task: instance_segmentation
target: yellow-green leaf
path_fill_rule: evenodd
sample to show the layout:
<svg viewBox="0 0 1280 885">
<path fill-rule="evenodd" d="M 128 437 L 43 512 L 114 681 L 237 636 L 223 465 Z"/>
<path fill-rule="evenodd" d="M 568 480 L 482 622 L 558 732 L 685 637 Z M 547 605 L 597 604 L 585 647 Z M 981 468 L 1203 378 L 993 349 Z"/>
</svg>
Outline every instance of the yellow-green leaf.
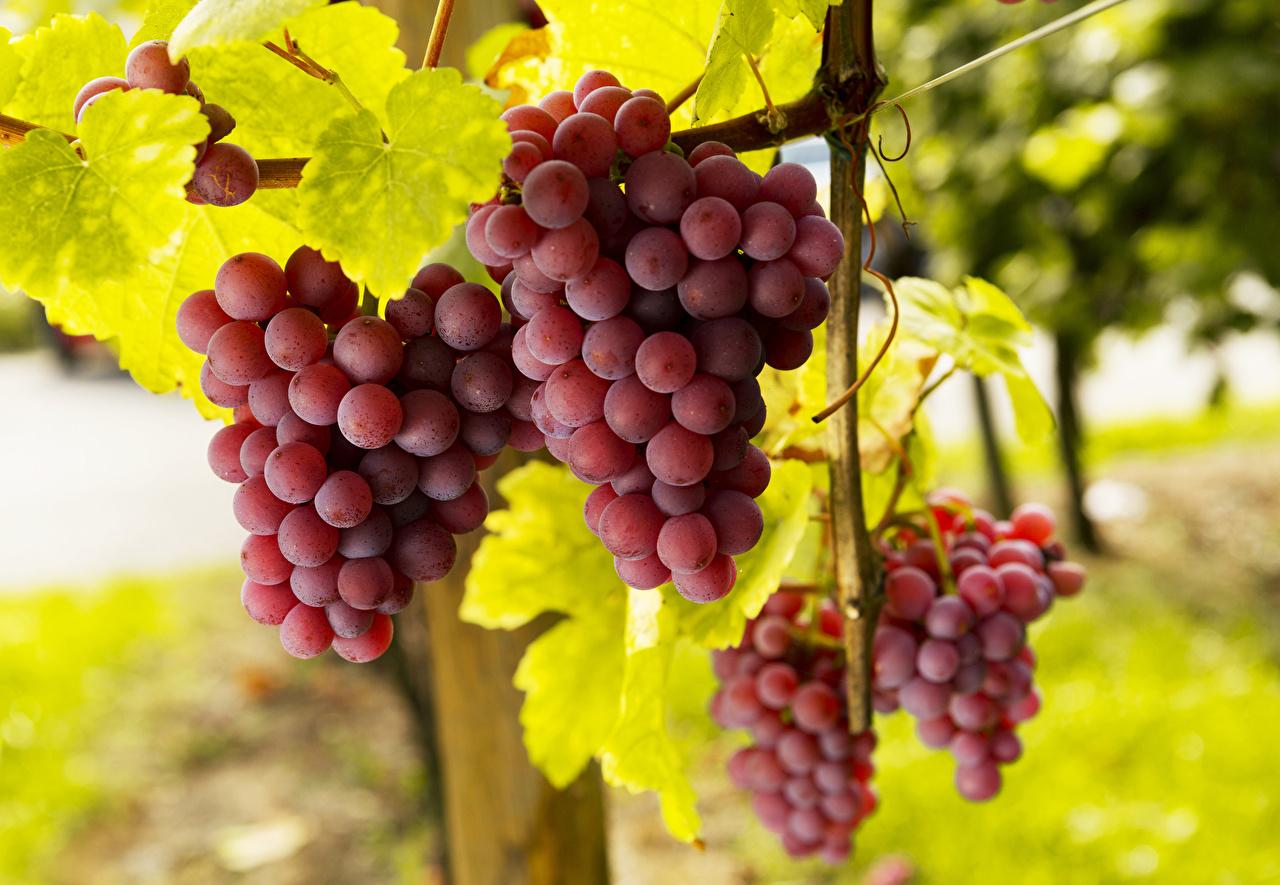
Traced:
<svg viewBox="0 0 1280 885">
<path fill-rule="evenodd" d="M 447 240 L 453 227 L 467 216 L 469 202 L 489 198 L 499 185 L 501 161 L 511 144 L 504 124 L 498 119 L 499 105 L 477 88 L 463 84 L 460 73 L 450 69 L 420 70 L 392 89 L 387 101 L 387 140 L 384 144 L 377 118 L 369 111 L 335 120 L 321 136 L 312 159 L 304 169 L 300 193 L 302 226 L 308 242 L 322 249 L 327 259 L 340 261 L 347 274 L 379 296 L 398 294 L 406 288 L 427 252 Z"/>
<path fill-rule="evenodd" d="M 21 144 L 0 152 L 0 215 L 24 222 L 11 225 L 0 242 L 0 280 L 11 289 L 23 288 L 40 297 L 54 297 L 69 281 L 88 288 L 128 276 L 171 253 L 185 215 L 184 184 L 193 172 L 194 145 L 206 136 L 209 127 L 194 98 L 147 91 L 106 94 L 84 116 L 80 130 L 84 159 L 59 135 L 49 130 L 34 130 Z"/>
<path fill-rule="evenodd" d="M 216 46 L 244 42 L 256 42 L 277 35 L 285 23 L 313 7 L 321 4 L 324 0 L 200 0 L 175 28 L 169 42 L 169 52 L 172 57 L 180 58 L 197 46 Z"/>
<path fill-rule="evenodd" d="M 764 52 L 774 27 L 775 13 L 771 0 L 725 0 L 716 32 L 708 53 L 705 74 L 694 98 L 694 123 L 713 118 L 718 113 L 730 111 L 745 92 L 760 93 L 749 66 L 748 56 L 755 60 Z"/>
<path fill-rule="evenodd" d="M 840 0 L 831 1 L 827 0 L 777 0 L 779 10 L 790 19 L 803 14 L 815 30 L 821 30 L 824 25 L 828 6 L 840 6 Z"/>
<path fill-rule="evenodd" d="M 120 28 L 94 13 L 87 16 L 55 15 L 49 26 L 43 26 L 12 44 L 21 60 L 21 78 L 11 99 L 5 103 L 5 112 L 21 119 L 67 133 L 75 130 L 73 105 L 76 94 L 87 81 L 97 77 L 123 75 L 126 54 L 125 38 Z"/>
<path fill-rule="evenodd" d="M 1016 429 L 1021 439 L 1029 443 L 1040 442 L 1050 434 L 1055 426 L 1056 422 L 1051 410 L 1043 395 L 1026 373 L 1007 372 L 1002 375 L 1012 407 Z"/>
<path fill-rule="evenodd" d="M 176 27 L 195 5 L 196 0 L 153 0 L 147 5 L 142 24 L 129 41 L 130 48 L 152 40 L 168 40 Z"/>
<path fill-rule="evenodd" d="M 625 598 L 621 593 L 607 595 L 598 605 L 549 629 L 525 650 L 513 682 L 526 696 L 519 715 L 529 759 L 559 789 L 573 782 L 610 735 L 618 718 L 623 681 L 624 651 L 623 637 L 626 624 Z"/>
<path fill-rule="evenodd" d="M 809 519 L 812 474 L 808 466 L 799 460 L 774 461 L 769 486 L 757 501 L 764 515 L 764 533 L 756 547 L 737 558 L 738 579 L 729 596 L 715 603 L 695 604 L 681 598 L 670 587 L 665 591 L 679 634 L 710 648 L 721 648 L 737 643 L 741 638 L 747 620 L 758 615 L 769 595 L 775 591 L 803 538 Z"/>
<path fill-rule="evenodd" d="M 613 571 L 612 558 L 583 522 L 582 509 L 590 487 L 577 480 L 563 467 L 533 461 L 505 475 L 497 486 L 508 507 L 491 512 L 486 522 L 487 533 L 473 557 L 459 614 L 462 620 L 489 628 L 516 629 L 546 611 L 579 615 L 591 613 L 610 599 L 622 600 L 625 589 Z"/>
<path fill-rule="evenodd" d="M 0 26 L 0 109 L 4 108 L 9 102 L 16 91 L 21 78 L 21 66 L 22 62 L 15 45 L 10 42 L 11 33 L 6 29 Z"/>
<path fill-rule="evenodd" d="M 696 796 L 688 777 L 686 756 L 669 731 L 667 694 L 673 656 L 676 629 L 661 596 L 654 592 L 632 590 L 629 595 L 626 656 L 619 720 L 601 751 L 602 772 L 607 782 L 634 792 L 652 790 L 659 794 L 662 817 L 672 835 L 684 841 L 692 841 L 697 838 L 701 823 L 696 807 Z"/>
<path fill-rule="evenodd" d="M 238 125 L 229 139 L 259 157 L 312 155 L 320 135 L 337 117 L 351 115 L 354 111 L 337 89 L 312 77 L 256 44 L 242 44 L 228 47 L 195 49 L 191 54 L 192 72 L 210 101 L 223 105 L 235 116 Z M 370 7 L 348 2 L 314 9 L 290 22 L 290 33 L 300 47 L 319 62 L 337 73 L 363 106 L 381 116 L 391 89 L 409 76 L 404 53 L 395 46 L 399 31 L 395 20 Z"/>
</svg>

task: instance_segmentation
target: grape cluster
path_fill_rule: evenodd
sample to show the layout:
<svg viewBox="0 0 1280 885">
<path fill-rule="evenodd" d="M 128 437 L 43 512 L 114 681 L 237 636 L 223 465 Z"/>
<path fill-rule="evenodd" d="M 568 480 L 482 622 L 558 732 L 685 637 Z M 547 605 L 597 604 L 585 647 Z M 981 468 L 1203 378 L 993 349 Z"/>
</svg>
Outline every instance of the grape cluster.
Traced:
<svg viewBox="0 0 1280 885">
<path fill-rule="evenodd" d="M 1032 684 L 1036 658 L 1026 642 L 1026 627 L 1047 613 L 1056 597 L 1071 597 L 1080 591 L 1086 575 L 1082 566 L 1065 560 L 1062 545 L 1054 540 L 1055 520 L 1049 509 L 1032 503 L 1017 508 L 1008 521 L 997 521 L 957 492 L 941 491 L 928 499 L 945 548 L 949 578 L 944 581 L 935 544 L 921 531 L 901 529 L 886 550 L 886 601 L 873 641 L 873 698 L 877 711 L 887 713 L 902 707 L 915 718 L 919 740 L 933 749 L 949 748 L 957 763 L 955 782 L 959 794 L 972 801 L 984 801 L 998 794 L 1002 780 L 999 766 L 1015 761 L 1022 753 L 1015 727 L 1037 714 L 1041 701 Z M 940 594 L 940 586 L 954 582 L 954 592 Z"/>
<path fill-rule="evenodd" d="M 812 613 L 803 596 L 781 591 L 770 597 L 760 617 L 749 623 L 740 646 L 713 653 L 714 670 L 721 685 L 710 706 L 713 717 L 722 727 L 749 729 L 753 744 L 733 754 L 727 768 L 733 783 L 753 792 L 752 807 L 763 824 L 780 836 L 784 848 L 795 858 L 817 854 L 832 865 L 842 863 L 850 854 L 852 830 L 877 806 L 877 797 L 869 786 L 876 738 L 872 731 L 850 736 L 843 690 L 844 668 L 839 642 L 842 621 L 834 607 L 825 602 Z"/>
<path fill-rule="evenodd" d="M 179 307 L 176 330 L 185 345 L 207 357 L 201 373 L 201 387 L 214 404 L 235 409 L 235 421 L 214 434 L 207 453 L 215 475 L 238 485 L 233 504 L 236 520 L 250 533 L 241 550 L 243 604 L 255 621 L 279 626 L 282 644 L 291 655 L 309 659 L 331 647 L 345 659 L 361 663 L 381 656 L 392 640 L 391 616 L 409 605 L 416 581 L 437 581 L 451 570 L 457 553 L 453 536 L 480 528 L 488 512 L 488 500 L 476 477 L 508 444 L 531 451 L 542 445 L 534 424 L 518 418 L 518 408 L 510 349 L 510 327 L 502 323 L 498 298 L 445 264 L 422 267 L 405 296 L 386 305 L 386 319 L 359 315 L 357 286 L 315 250 L 304 246 L 294 252 L 283 269 L 265 254 L 241 253 L 224 262 L 211 289 L 194 293 Z"/>
<path fill-rule="evenodd" d="M 235 128 L 236 123 L 230 112 L 220 105 L 206 102 L 202 91 L 190 78 L 190 63 L 184 58 L 175 63 L 169 59 L 167 41 L 155 40 L 141 43 L 131 51 L 126 62 L 126 77 L 98 77 L 85 84 L 75 97 L 73 111 L 77 124 L 88 109 L 105 95 L 115 90 L 156 89 L 166 93 L 189 95 L 198 101 L 210 127 L 210 135 L 196 146 L 196 165 L 187 198 L 190 202 L 224 207 L 237 205 L 252 196 L 258 185 L 258 167 L 250 154 L 239 146 L 221 141 Z"/>
<path fill-rule="evenodd" d="M 817 202 L 815 180 L 803 166 L 782 162 L 761 178 L 719 142 L 703 142 L 686 159 L 669 140 L 672 125 L 661 97 L 649 90 L 627 90 L 607 71 L 591 71 L 569 91 L 554 92 L 537 105 L 511 107 L 503 115 L 514 143 L 503 164 L 505 184 L 497 196 L 474 210 L 465 229 L 470 251 L 502 285 L 502 297 L 516 327 L 512 356 L 523 378 L 534 383 L 530 412 L 551 453 L 596 488 L 586 503 L 585 521 L 614 556 L 617 573 L 631 588 L 652 589 L 672 580 L 679 594 L 698 603 L 724 598 L 736 580 L 734 556 L 749 551 L 762 535 L 763 517 L 755 501 L 770 481 L 769 459 L 749 442 L 765 423 L 765 407 L 756 377 L 766 364 L 783 371 L 800 367 L 812 352 L 812 331 L 826 319 L 830 302 L 825 282 L 843 255 L 844 239 Z"/>
</svg>

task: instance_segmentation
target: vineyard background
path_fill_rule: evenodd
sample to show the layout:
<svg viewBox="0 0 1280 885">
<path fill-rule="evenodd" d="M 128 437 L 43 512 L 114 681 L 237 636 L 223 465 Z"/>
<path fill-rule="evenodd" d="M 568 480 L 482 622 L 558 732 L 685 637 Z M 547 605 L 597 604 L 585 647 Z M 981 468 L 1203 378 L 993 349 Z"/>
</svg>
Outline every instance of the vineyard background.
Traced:
<svg viewBox="0 0 1280 885">
<path fill-rule="evenodd" d="M 891 797 L 859 833 L 859 860 L 843 872 L 794 865 L 761 832 L 722 770 L 736 739 L 717 733 L 699 707 L 706 686 L 689 685 L 679 727 L 701 746 L 693 763 L 709 848 L 698 853 L 665 837 L 652 798 L 609 792 L 609 853 L 616 882 L 875 881 L 901 867 L 933 882 L 1280 881 L 1280 776 L 1265 736 L 1280 726 L 1280 624 L 1275 613 L 1280 577 L 1280 295 L 1255 274 L 1231 272 L 1276 260 L 1235 228 L 1276 229 L 1280 208 L 1264 194 L 1237 215 L 1205 212 L 1199 258 L 1225 266 L 1217 286 L 1179 278 L 1166 297 L 1135 285 L 1133 303 L 1115 311 L 1053 309 L 1082 302 L 1098 274 L 1087 255 L 1053 268 L 1062 289 L 1027 296 L 1041 331 L 1027 358 L 1039 385 L 1053 397 L 1064 331 L 1078 339 L 1086 509 L 1106 542 L 1107 556 L 1092 558 L 1090 591 L 1038 629 L 1047 714 L 1026 727 L 1028 749 L 997 804 L 969 808 L 948 791 L 949 764 L 913 744 L 902 716 L 884 725 L 876 786 Z M 231 489 L 208 478 L 203 452 L 209 431 L 177 397 L 152 398 L 115 373 L 101 348 L 48 336 L 24 298 L 0 299 L 1 457 L 11 466 L 0 546 L 0 651 L 0 882 L 433 882 L 437 839 L 419 715 L 403 685 L 404 658 L 358 673 L 331 660 L 303 668 L 279 656 L 275 635 L 244 622 L 233 558 L 240 534 L 226 517 Z M 894 171 L 929 258 L 1010 268 L 986 256 L 999 250 L 960 230 L 957 206 L 986 206 L 969 221 L 980 230 L 997 225 L 987 210 L 1045 207 L 1023 172 L 1005 172 L 1001 201 L 976 198 L 971 183 L 926 187 L 946 150 L 1001 162 L 988 130 L 947 126 L 1007 76 L 1007 88 L 1050 82 L 1044 105 L 1075 106 L 1098 85 L 1062 82 L 1062 67 L 1115 52 L 1124 17 L 1103 16 L 1079 37 L 992 69 L 985 86 L 934 93 L 914 116 L 917 146 Z M 955 2 L 883 4 L 882 52 L 902 86 L 928 77 L 927 47 L 945 45 L 959 60 L 1055 14 L 1052 9 Z M 1258 129 L 1279 88 L 1252 46 L 1225 24 L 1220 32 L 1185 37 L 1180 53 L 1213 52 L 1223 69 L 1252 72 L 1253 105 L 1223 87 L 1194 110 L 1222 123 L 1205 150 L 1219 150 L 1243 117 Z M 942 445 L 940 479 L 977 490 L 991 482 L 968 383 L 959 379 L 930 407 Z M 1051 184 L 1065 200 L 1125 187 L 1119 172 L 1091 158 L 1111 147 L 1105 124 L 1064 115 L 1042 163 L 1078 169 L 1080 178 Z M 1019 444 L 996 403 L 1005 468 L 1020 497 L 1069 506 L 1055 443 Z M 529 11 L 475 2 L 461 5 L 445 61 L 483 70 L 484 51 L 463 52 L 487 27 Z M 1124 254 L 1132 222 L 1119 205 L 1103 204 L 1089 239 Z M 410 57 L 420 56 L 431 11 L 387 1 Z M 63 6 L 6 3 L 0 25 L 21 34 Z M 1266 14 L 1266 0 L 1225 4 L 1224 22 Z M 1170 168 L 1167 187 L 1205 185 L 1203 168 Z M 1156 0 L 1131 0 L 1138 19 L 1164 14 Z M 127 4 L 99 10 L 126 23 L 141 10 Z M 1275 158 L 1259 148 L 1248 157 L 1276 177 Z M 924 20 L 909 36 L 893 25 L 896 14 Z M 1011 224 L 999 237 L 1035 239 Z M 1192 112 L 1164 94 L 1157 107 Z M 1140 104 L 1128 112 L 1154 119 L 1157 110 Z M 974 23 L 962 35 L 956 14 Z"/>
</svg>

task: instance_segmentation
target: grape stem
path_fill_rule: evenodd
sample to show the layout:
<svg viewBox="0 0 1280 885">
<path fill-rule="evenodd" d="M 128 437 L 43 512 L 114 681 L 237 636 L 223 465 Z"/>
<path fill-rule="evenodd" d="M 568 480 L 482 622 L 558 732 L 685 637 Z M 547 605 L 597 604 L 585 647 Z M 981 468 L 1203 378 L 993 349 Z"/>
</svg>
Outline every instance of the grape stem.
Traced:
<svg viewBox="0 0 1280 885">
<path fill-rule="evenodd" d="M 685 102 L 695 95 L 703 80 L 705 74 L 701 74 L 687 85 L 668 102 L 666 106 L 666 111 L 668 115 L 674 114 Z"/>
<path fill-rule="evenodd" d="M 270 41 L 263 42 L 264 47 L 311 76 L 334 87 L 358 113 L 364 110 L 360 102 L 341 79 L 337 72 L 324 67 L 304 52 L 300 48 L 292 39 L 287 29 L 283 29 L 284 48 Z"/>
<path fill-rule="evenodd" d="M 774 105 L 756 59 L 750 52 L 744 54 L 748 64 L 759 86 L 766 108 L 765 113 L 767 124 L 772 131 L 780 131 L 786 128 L 787 122 L 786 116 Z"/>
<path fill-rule="evenodd" d="M 424 69 L 435 69 L 439 64 L 446 35 L 456 0 L 439 0 L 422 67 Z"/>
</svg>

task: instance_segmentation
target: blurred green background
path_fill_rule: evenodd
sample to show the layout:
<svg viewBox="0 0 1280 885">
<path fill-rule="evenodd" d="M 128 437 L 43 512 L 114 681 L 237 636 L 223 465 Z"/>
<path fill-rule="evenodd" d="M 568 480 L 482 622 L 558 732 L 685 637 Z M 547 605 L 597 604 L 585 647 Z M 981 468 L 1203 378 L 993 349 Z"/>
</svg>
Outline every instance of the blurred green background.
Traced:
<svg viewBox="0 0 1280 885">
<path fill-rule="evenodd" d="M 698 853 L 665 837 L 652 798 L 610 795 L 610 853 L 618 883 L 896 882 L 949 883 L 1280 883 L 1280 671 L 1280 293 L 1280 149 L 1280 34 L 1274 0 L 1132 0 L 1118 9 L 910 104 L 915 139 L 907 159 L 889 167 L 913 222 L 912 242 L 895 241 L 893 209 L 881 224 L 887 272 L 931 274 L 949 283 L 970 272 L 1002 284 L 1042 330 L 1029 360 L 1064 421 L 1060 438 L 1030 447 L 1013 442 L 999 401 L 988 425 L 1001 445 L 983 444 L 975 388 L 954 378 L 933 417 L 943 443 L 940 477 L 1001 508 L 1003 497 L 1050 502 L 1077 537 L 1097 542 L 1086 594 L 1059 605 L 1034 636 L 1045 709 L 1025 730 L 1026 750 L 996 802 L 972 807 L 954 795 L 949 759 L 919 747 L 904 716 L 881 720 L 876 782 L 882 806 L 859 834 L 856 862 L 839 872 L 787 860 L 722 773 L 736 738 L 716 735 L 695 715 L 688 727 L 709 740 L 695 761 L 708 849 Z M 204 428 L 181 402 L 152 399 L 113 375 L 104 349 L 51 336 L 25 299 L 0 294 L 0 396 L 12 420 L 0 427 L 0 455 L 11 471 L 0 543 L 0 661 L 0 883 L 376 883 L 437 881 L 421 714 L 404 688 L 401 659 L 371 669 L 286 659 L 271 632 L 242 616 L 227 495 L 203 467 Z M 992 0 L 887 0 L 877 5 L 881 52 L 898 92 L 1078 4 L 1000 6 Z M 68 4 L 25 0 L 0 7 L 0 23 L 20 33 Z M 532 15 L 528 6 L 476 2 L 490 21 Z M 886 150 L 902 143 L 900 123 L 884 114 Z M 137 3 L 102 8 L 110 17 L 136 20 Z M 100 438 L 86 451 L 82 426 Z"/>
</svg>

